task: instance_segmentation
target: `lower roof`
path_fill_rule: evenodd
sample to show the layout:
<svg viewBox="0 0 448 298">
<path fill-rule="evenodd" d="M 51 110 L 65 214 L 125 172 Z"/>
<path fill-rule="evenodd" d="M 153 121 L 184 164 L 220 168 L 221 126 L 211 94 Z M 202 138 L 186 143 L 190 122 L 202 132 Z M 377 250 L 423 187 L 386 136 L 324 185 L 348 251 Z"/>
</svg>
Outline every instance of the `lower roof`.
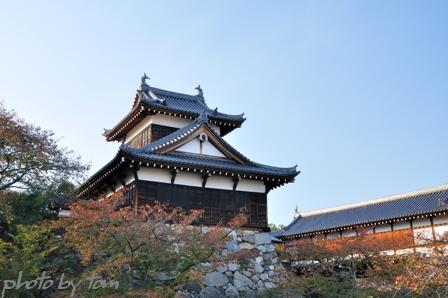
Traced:
<svg viewBox="0 0 448 298">
<path fill-rule="evenodd" d="M 307 236 L 311 235 L 336 231 L 354 227 L 390 221 L 407 219 L 422 215 L 436 214 L 448 212 L 448 184 L 420 190 L 386 197 L 380 199 L 367 201 L 343 206 L 304 213 L 295 219 L 281 233 L 282 238 Z"/>
<path fill-rule="evenodd" d="M 189 171 L 192 170 L 209 174 L 228 176 L 265 181 L 268 190 L 293 181 L 298 172 L 296 166 L 287 168 L 269 166 L 254 162 L 249 159 L 239 152 L 229 144 L 220 136 L 215 133 L 209 123 L 209 113 L 205 111 L 200 116 L 188 125 L 154 142 L 140 148 L 134 148 L 126 144 L 122 145 L 114 159 L 97 172 L 79 187 L 76 192 L 77 196 L 88 194 L 104 184 L 121 170 L 130 164 L 145 167 L 158 167 Z M 185 140 L 190 136 L 196 133 L 203 127 L 208 127 L 208 131 L 235 159 L 226 159 L 210 156 L 176 152 L 177 151 L 161 152 L 159 151 L 174 145 Z"/>
</svg>

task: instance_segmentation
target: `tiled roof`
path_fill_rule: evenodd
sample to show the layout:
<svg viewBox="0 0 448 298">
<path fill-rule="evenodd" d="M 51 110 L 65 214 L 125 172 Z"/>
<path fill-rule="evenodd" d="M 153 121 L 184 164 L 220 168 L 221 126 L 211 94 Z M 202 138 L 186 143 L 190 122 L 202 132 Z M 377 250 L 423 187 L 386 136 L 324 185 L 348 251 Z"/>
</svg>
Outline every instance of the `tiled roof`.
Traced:
<svg viewBox="0 0 448 298">
<path fill-rule="evenodd" d="M 317 232 L 345 228 L 343 227 L 357 226 L 370 223 L 380 222 L 432 213 L 443 212 L 448 211 L 448 184 L 440 186 L 421 190 L 382 198 L 349 205 L 304 213 L 285 228 L 281 236 L 300 235 L 304 235 Z"/>
<path fill-rule="evenodd" d="M 194 166 L 217 169 L 218 170 L 225 170 L 262 175 L 285 177 L 295 177 L 298 173 L 295 166 L 287 168 L 275 167 L 265 165 L 253 162 L 239 152 L 218 135 L 214 134 L 226 147 L 230 151 L 244 161 L 244 164 L 239 163 L 228 159 L 209 157 L 202 155 L 174 152 L 163 154 L 156 153 L 157 150 L 180 141 L 184 139 L 204 125 L 208 126 L 213 134 L 213 129 L 208 122 L 208 117 L 209 113 L 204 112 L 197 119 L 188 125 L 152 143 L 140 148 L 134 148 L 126 144 L 122 145 L 120 150 L 133 156 L 149 161 L 156 161 L 183 165 L 188 166 Z"/>
<path fill-rule="evenodd" d="M 210 113 L 210 118 L 216 119 L 220 119 L 229 121 L 242 122 L 244 121 L 244 114 L 232 115 L 219 112 L 208 107 L 203 97 L 185 94 L 174 92 L 152 87 L 149 88 L 151 92 L 156 95 L 157 99 L 150 98 L 142 96 L 143 102 L 156 108 L 165 108 L 169 109 L 173 111 L 193 113 L 199 115 L 205 110 Z"/>
<path fill-rule="evenodd" d="M 226 159 L 209 157 L 205 157 L 193 154 L 183 153 L 178 153 L 156 154 L 140 152 L 138 153 L 134 151 L 127 152 L 132 156 L 141 159 L 145 162 L 155 162 L 176 165 L 186 167 L 193 167 L 219 171 L 229 171 L 241 174 L 254 175 L 269 176 L 281 178 L 292 178 L 297 175 L 296 167 L 286 168 L 281 168 L 258 164 L 254 165 L 245 165 L 232 161 Z"/>
<path fill-rule="evenodd" d="M 166 114 L 182 118 L 193 119 L 197 118 L 204 110 L 209 114 L 209 121 L 221 128 L 221 135 L 225 135 L 241 125 L 245 121 L 244 114 L 240 114 L 232 115 L 219 112 L 218 108 L 214 109 L 209 108 L 205 102 L 203 95 L 192 95 L 175 92 L 152 87 L 146 84 L 145 87 L 148 91 L 137 90 L 136 98 L 132 110 L 118 123 L 113 128 L 105 130 L 104 135 L 108 141 L 119 141 L 123 140 L 127 132 L 146 116 L 156 113 Z"/>
<path fill-rule="evenodd" d="M 272 187 L 276 187 L 285 183 L 292 182 L 299 173 L 295 166 L 286 168 L 269 166 L 253 162 L 238 151 L 229 144 L 220 136 L 214 132 L 213 128 L 209 122 L 210 113 L 204 110 L 195 120 L 188 125 L 160 139 L 140 148 L 134 148 L 127 144 L 122 144 L 114 159 L 107 164 L 93 175 L 77 189 L 77 194 L 80 195 L 91 189 L 92 185 L 105 178 L 110 174 L 123 162 L 123 158 L 130 160 L 135 160 L 153 166 L 153 164 L 162 165 L 169 165 L 187 168 L 213 171 L 232 174 L 236 176 L 240 175 L 243 179 L 245 175 L 253 178 L 258 177 L 272 183 Z M 188 137 L 203 126 L 207 126 L 209 130 L 222 144 L 226 149 L 239 159 L 242 163 L 229 159 L 217 157 L 172 151 L 164 153 L 158 153 L 159 150 L 169 146 L 174 145 Z"/>
</svg>

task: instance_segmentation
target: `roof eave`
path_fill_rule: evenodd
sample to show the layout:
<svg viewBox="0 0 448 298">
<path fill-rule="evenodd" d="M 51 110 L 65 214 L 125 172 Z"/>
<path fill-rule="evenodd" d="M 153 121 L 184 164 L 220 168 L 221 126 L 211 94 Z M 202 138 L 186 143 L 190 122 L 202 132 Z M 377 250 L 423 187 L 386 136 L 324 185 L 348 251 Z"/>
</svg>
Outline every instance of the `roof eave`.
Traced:
<svg viewBox="0 0 448 298">
<path fill-rule="evenodd" d="M 165 164 L 170 166 L 183 167 L 187 167 L 192 169 L 209 171 L 222 172 L 227 172 L 233 174 L 237 176 L 241 176 L 240 174 L 255 176 L 262 178 L 262 181 L 270 181 L 274 179 L 286 180 L 286 183 L 294 182 L 294 178 L 300 173 L 295 171 L 289 173 L 287 172 L 283 174 L 266 173 L 262 173 L 253 171 L 248 171 L 243 173 L 241 170 L 236 170 L 224 169 L 217 167 L 204 166 L 200 165 L 188 164 L 187 163 L 166 161 L 162 162 L 154 159 L 137 156 L 129 152 L 123 152 L 123 156 L 128 159 L 144 164 L 158 164 L 156 165 Z"/>
<path fill-rule="evenodd" d="M 127 133 L 134 127 L 133 123 L 136 124 L 142 117 L 159 113 L 181 118 L 190 119 L 194 119 L 201 115 L 195 112 L 184 111 L 158 105 L 152 104 L 145 101 L 139 101 L 133 108 L 122 120 L 111 129 L 104 134 L 108 142 L 113 141 L 122 141 Z M 228 119 L 214 115 L 210 115 L 211 123 L 220 127 L 222 132 L 221 135 L 223 136 L 240 127 L 247 120 L 241 114 L 241 118 L 233 119 Z"/>
<path fill-rule="evenodd" d="M 283 234 L 280 236 L 282 239 L 293 238 L 301 238 L 316 235 L 342 231 L 362 227 L 366 227 L 373 226 L 390 223 L 399 222 L 403 221 L 429 217 L 435 214 L 439 214 L 443 215 L 448 214 L 448 208 L 444 209 L 435 209 L 427 211 L 414 213 L 412 214 L 407 214 L 396 217 L 383 218 L 376 220 L 359 222 L 345 225 L 330 227 L 324 228 L 326 229 L 310 230 L 305 232 L 297 233 Z M 291 224 L 284 228 L 286 232 L 286 230 L 295 223 L 301 219 L 299 218 L 294 220 Z"/>
</svg>

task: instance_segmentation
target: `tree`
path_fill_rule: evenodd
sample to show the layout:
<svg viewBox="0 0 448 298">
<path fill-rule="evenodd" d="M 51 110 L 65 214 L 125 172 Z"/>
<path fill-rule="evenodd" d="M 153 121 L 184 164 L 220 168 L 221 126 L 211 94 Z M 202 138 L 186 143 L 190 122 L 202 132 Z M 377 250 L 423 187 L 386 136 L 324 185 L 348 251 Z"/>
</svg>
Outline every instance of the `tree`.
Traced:
<svg viewBox="0 0 448 298">
<path fill-rule="evenodd" d="M 319 237 L 298 240 L 289 244 L 283 257 L 290 260 L 299 260 L 294 268 L 300 279 L 303 286 L 301 290 L 307 296 L 355 296 L 365 290 L 375 290 L 375 295 L 382 297 L 403 297 L 407 296 L 416 297 L 448 297 L 448 273 L 446 269 L 448 265 L 448 234 L 440 235 L 435 239 L 424 234 L 416 235 L 422 245 L 415 248 L 416 252 L 407 254 L 389 255 L 384 252 L 394 252 L 394 248 L 397 249 L 413 247 L 413 234 L 411 230 L 395 231 L 393 235 L 389 233 L 370 234 L 364 229 L 357 229 L 357 237 L 350 237 L 331 239 L 326 239 Z M 344 289 L 336 295 L 336 290 L 340 291 Z"/>
<path fill-rule="evenodd" d="M 88 170 L 89 166 L 82 163 L 79 156 L 75 156 L 72 151 L 59 146 L 58 142 L 53 133 L 49 130 L 45 130 L 36 125 L 28 123 L 21 119 L 14 111 L 8 110 L 0 101 L 0 191 L 19 189 L 20 190 L 40 190 L 49 191 L 58 187 L 65 181 L 78 182 L 85 177 L 82 175 Z"/>
<path fill-rule="evenodd" d="M 15 226 L 15 232 L 8 241 L 0 239 L 0 278 L 3 280 L 16 280 L 20 274 L 24 281 L 31 280 L 41 275 L 43 271 L 52 276 L 53 280 L 57 280 L 62 273 L 68 277 L 75 277 L 81 272 L 82 268 L 78 254 L 72 249 L 63 245 L 64 243 L 55 237 L 55 228 L 52 220 L 42 221 L 36 224 L 28 225 L 19 224 Z M 54 286 L 44 291 L 36 287 L 29 289 L 23 287 L 7 291 L 6 297 L 50 297 L 51 293 L 57 290 Z"/>
<path fill-rule="evenodd" d="M 179 286 L 189 280 L 200 280 L 200 272 L 197 267 L 200 263 L 213 261 L 223 247 L 226 238 L 230 230 L 220 226 L 203 228 L 192 225 L 201 215 L 202 211 L 196 210 L 185 212 L 178 208 L 169 209 L 164 205 L 157 203 L 142 206 L 136 211 L 129 207 L 122 207 L 122 193 L 117 193 L 111 197 L 95 201 L 80 201 L 71 205 L 72 216 L 66 223 L 64 239 L 80 252 L 84 265 L 89 269 L 85 271 L 85 276 L 89 276 L 93 272 L 105 278 L 119 281 L 121 291 L 128 293 L 138 291 L 142 293 L 163 293 L 163 297 L 173 295 Z M 241 215 L 230 222 L 231 226 L 236 227 L 244 224 L 244 219 Z M 205 234 L 202 229 L 208 230 Z"/>
<path fill-rule="evenodd" d="M 272 232 L 279 231 L 283 229 L 284 229 L 285 226 L 283 224 L 279 224 L 278 227 L 275 223 L 271 223 L 269 224 L 268 225 L 268 226 L 271 230 Z"/>
</svg>

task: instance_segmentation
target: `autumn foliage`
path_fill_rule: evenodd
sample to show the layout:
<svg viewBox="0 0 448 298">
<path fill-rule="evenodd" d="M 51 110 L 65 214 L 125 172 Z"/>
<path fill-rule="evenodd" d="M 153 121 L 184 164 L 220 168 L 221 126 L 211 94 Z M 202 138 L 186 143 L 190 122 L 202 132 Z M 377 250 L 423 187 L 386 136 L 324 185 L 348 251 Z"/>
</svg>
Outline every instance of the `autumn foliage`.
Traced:
<svg viewBox="0 0 448 298">
<path fill-rule="evenodd" d="M 9 110 L 0 101 L 0 191 L 11 190 L 36 190 L 49 192 L 65 181 L 79 182 L 84 177 L 83 175 L 89 167 L 80 161 L 80 157 L 74 155 L 72 151 L 60 146 L 52 131 L 43 129 L 36 125 L 27 122 L 21 118 L 13 111 Z"/>
<path fill-rule="evenodd" d="M 299 282 L 305 285 L 302 290 L 310 295 L 334 295 L 345 283 L 347 287 L 344 293 L 355 296 L 361 293 L 366 293 L 381 297 L 421 297 L 446 297 L 448 293 L 448 274 L 446 269 L 448 265 L 447 249 L 448 239 L 447 235 L 436 241 L 429 239 L 425 239 L 425 245 L 414 248 L 414 242 L 412 230 L 408 229 L 386 233 L 368 234 L 365 229 L 358 229 L 357 236 L 332 239 L 327 239 L 320 237 L 301 239 L 288 243 L 283 253 L 283 259 L 298 260 L 293 269 L 299 277 Z M 398 251 L 407 248 L 407 254 L 394 254 Z M 338 283 L 340 287 L 332 288 L 333 283 Z"/>
<path fill-rule="evenodd" d="M 117 192 L 114 196 L 97 201 L 81 201 L 71 206 L 72 217 L 66 222 L 64 240 L 79 251 L 87 274 L 93 271 L 105 278 L 119 280 L 123 291 L 151 291 L 158 293 L 172 294 L 179 285 L 189 280 L 195 280 L 200 278 L 201 274 L 197 266 L 202 262 L 209 262 L 214 260 L 222 249 L 229 230 L 223 226 L 203 227 L 192 225 L 203 212 L 199 210 L 185 212 L 178 208 L 171 209 L 167 206 L 157 203 L 141 206 L 136 210 L 130 207 L 123 207 L 121 194 Z M 244 224 L 244 219 L 242 215 L 233 220 L 230 225 L 235 227 Z"/>
</svg>

